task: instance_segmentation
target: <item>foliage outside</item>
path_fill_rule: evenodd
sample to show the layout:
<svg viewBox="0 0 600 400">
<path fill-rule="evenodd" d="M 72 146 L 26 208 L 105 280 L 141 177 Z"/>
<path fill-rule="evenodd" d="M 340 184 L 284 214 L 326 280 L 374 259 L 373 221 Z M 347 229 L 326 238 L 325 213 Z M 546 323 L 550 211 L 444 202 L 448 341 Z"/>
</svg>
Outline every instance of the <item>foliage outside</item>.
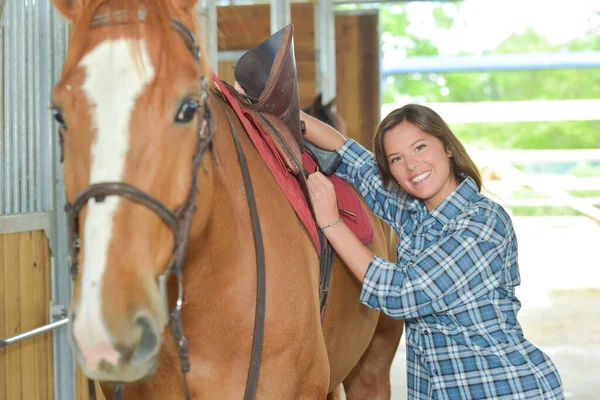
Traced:
<svg viewBox="0 0 600 400">
<path fill-rule="evenodd" d="M 600 99 L 600 69 L 565 69 L 549 70 L 466 72 L 446 73 L 408 74 L 389 76 L 383 91 L 383 104 L 413 101 L 426 103 L 431 102 L 462 102 L 583 99 Z M 559 149 L 600 148 L 600 121 L 566 121 L 560 122 L 452 124 L 452 129 L 461 139 L 478 147 L 508 149 Z M 442 55 L 441 51 L 431 39 L 418 34 L 420 22 L 411 17 L 410 7 L 419 6 L 421 19 L 433 18 L 436 30 L 449 32 L 453 25 L 459 23 L 455 19 L 466 2 L 421 2 L 417 5 L 409 3 L 405 4 L 382 4 L 380 11 L 383 52 L 396 52 L 407 56 Z M 517 33 L 513 33 L 493 49 L 481 52 L 483 54 L 556 52 L 600 50 L 600 26 L 596 19 L 590 19 L 586 34 L 564 43 L 552 44 L 548 39 L 532 29 Z M 423 8 L 430 10 L 431 16 L 423 17 Z M 566 7 L 565 3 L 554 3 L 554 7 Z M 600 15 L 598 11 L 590 12 L 596 17 Z M 454 54 L 474 54 L 461 51 Z M 536 18 L 544 18 L 542 11 Z"/>
</svg>

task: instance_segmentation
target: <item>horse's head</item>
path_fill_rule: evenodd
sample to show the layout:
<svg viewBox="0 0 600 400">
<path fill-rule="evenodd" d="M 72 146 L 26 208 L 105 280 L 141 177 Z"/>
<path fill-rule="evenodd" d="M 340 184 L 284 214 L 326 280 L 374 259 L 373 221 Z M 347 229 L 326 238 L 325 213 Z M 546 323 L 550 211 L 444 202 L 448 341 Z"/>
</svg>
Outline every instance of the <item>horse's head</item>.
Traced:
<svg viewBox="0 0 600 400">
<path fill-rule="evenodd" d="M 182 261 L 185 252 L 187 233 L 198 184 L 202 195 L 198 202 L 210 202 L 210 162 L 199 169 L 200 159 L 210 141 L 207 106 L 207 63 L 204 56 L 196 57 L 193 15 L 195 0 L 53 0 L 55 5 L 73 24 L 74 32 L 61 78 L 52 95 L 52 111 L 59 124 L 64 157 L 64 175 L 73 246 L 71 262 L 74 281 L 69 330 L 79 363 L 86 374 L 93 379 L 113 381 L 133 381 L 152 373 L 155 367 L 167 318 L 167 306 L 162 281 L 173 262 Z M 208 217 L 200 210 L 195 215 L 192 230 L 199 229 Z"/>
<path fill-rule="evenodd" d="M 312 104 L 303 108 L 303 111 L 317 119 L 331 126 L 344 135 L 346 135 L 346 124 L 336 111 L 335 107 L 335 98 L 326 104 L 323 104 L 322 99 L 322 95 L 320 92 L 314 99 Z"/>
</svg>

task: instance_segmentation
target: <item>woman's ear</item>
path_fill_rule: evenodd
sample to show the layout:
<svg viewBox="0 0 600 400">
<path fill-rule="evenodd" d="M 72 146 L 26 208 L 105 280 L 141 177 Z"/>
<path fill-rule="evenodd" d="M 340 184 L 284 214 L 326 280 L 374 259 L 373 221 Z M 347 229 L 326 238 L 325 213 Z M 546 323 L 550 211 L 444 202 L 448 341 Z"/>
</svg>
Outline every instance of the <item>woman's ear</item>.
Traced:
<svg viewBox="0 0 600 400">
<path fill-rule="evenodd" d="M 81 12 L 82 8 L 82 0 L 51 0 L 57 10 L 66 18 L 72 22 L 78 17 Z"/>
</svg>

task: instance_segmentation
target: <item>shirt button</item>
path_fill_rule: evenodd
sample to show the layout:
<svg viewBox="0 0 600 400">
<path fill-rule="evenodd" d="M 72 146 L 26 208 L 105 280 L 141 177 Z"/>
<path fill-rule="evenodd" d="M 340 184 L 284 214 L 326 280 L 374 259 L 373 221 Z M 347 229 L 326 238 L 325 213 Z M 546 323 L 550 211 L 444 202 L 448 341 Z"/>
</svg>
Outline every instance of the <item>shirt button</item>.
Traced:
<svg viewBox="0 0 600 400">
<path fill-rule="evenodd" d="M 438 375 L 438 373 L 437 369 L 433 369 L 432 373 L 434 374 L 432 375 Z"/>
<path fill-rule="evenodd" d="M 424 330 L 423 333 L 424 335 L 428 335 L 429 331 L 428 333 L 428 330 Z"/>
</svg>

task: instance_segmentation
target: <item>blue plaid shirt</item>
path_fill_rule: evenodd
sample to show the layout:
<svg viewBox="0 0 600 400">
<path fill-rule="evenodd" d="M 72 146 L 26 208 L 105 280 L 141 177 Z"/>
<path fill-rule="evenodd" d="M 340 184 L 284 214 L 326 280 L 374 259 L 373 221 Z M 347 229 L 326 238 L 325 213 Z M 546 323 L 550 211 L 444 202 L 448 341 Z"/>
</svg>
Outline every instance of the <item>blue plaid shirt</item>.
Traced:
<svg viewBox="0 0 600 400">
<path fill-rule="evenodd" d="M 373 154 L 351 139 L 338 150 L 343 159 L 335 174 L 354 184 L 374 212 L 392 227 L 400 237 L 396 264 L 375 256 L 369 264 L 362 289 L 361 301 L 370 307 L 381 310 L 394 318 L 405 319 L 408 399 L 537 399 L 564 399 L 560 376 L 549 357 L 525 339 L 517 318 L 520 303 L 515 294 L 515 287 L 521 283 L 517 261 L 517 242 L 510 218 L 501 206 L 480 194 L 474 180 L 468 177 L 437 207 L 429 213 L 422 201 L 397 190 L 388 190 L 384 187 Z"/>
</svg>

